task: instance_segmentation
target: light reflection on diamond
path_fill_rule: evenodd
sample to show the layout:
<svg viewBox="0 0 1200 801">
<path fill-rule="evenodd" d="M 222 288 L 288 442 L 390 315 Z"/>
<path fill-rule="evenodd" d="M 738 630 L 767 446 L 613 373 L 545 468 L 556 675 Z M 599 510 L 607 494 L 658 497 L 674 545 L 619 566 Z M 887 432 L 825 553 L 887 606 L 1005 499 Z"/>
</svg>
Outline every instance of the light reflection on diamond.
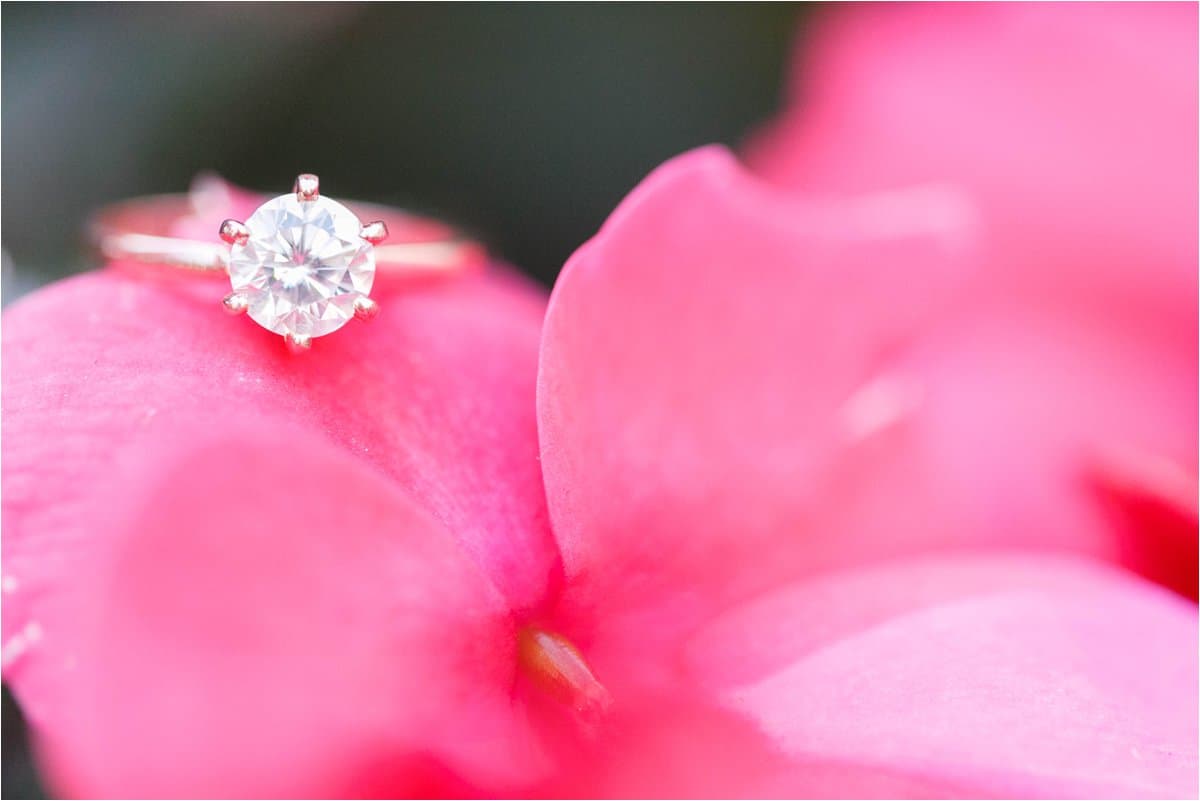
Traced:
<svg viewBox="0 0 1200 801">
<path fill-rule="evenodd" d="M 339 329 L 354 316 L 355 301 L 370 294 L 375 274 L 373 247 L 360 237 L 360 221 L 348 208 L 323 196 L 309 201 L 298 201 L 294 193 L 274 198 L 258 208 L 245 223 L 250 235 L 245 243 L 232 246 L 229 269 L 233 289 L 245 295 L 249 302 L 247 313 L 254 321 L 273 332 L 300 337 L 318 337 Z"/>
</svg>

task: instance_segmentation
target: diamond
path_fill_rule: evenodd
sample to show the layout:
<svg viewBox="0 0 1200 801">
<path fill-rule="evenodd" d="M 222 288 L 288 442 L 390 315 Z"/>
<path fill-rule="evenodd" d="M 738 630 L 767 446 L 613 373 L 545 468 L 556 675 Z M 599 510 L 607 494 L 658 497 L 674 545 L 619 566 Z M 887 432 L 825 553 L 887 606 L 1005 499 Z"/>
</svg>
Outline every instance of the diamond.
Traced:
<svg viewBox="0 0 1200 801">
<path fill-rule="evenodd" d="M 248 316 L 260 325 L 276 333 L 301 339 L 326 335 L 342 327 L 355 316 L 355 304 L 369 295 L 376 274 L 373 246 L 361 236 L 361 222 L 347 207 L 323 196 L 302 200 L 294 192 L 263 203 L 245 222 L 246 240 L 232 244 L 228 270 L 234 292 L 244 297 Z"/>
</svg>

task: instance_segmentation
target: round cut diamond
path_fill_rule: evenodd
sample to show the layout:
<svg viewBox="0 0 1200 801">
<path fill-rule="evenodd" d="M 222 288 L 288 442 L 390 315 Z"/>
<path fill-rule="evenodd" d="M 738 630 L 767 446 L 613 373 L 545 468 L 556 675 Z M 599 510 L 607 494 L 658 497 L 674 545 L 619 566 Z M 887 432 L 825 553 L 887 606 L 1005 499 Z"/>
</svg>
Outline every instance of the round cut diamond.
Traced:
<svg viewBox="0 0 1200 801">
<path fill-rule="evenodd" d="M 276 333 L 302 338 L 322 336 L 337 330 L 353 318 L 356 301 L 369 295 L 376 271 L 372 245 L 362 238 L 360 220 L 346 207 L 323 196 L 300 201 L 295 194 L 287 194 L 262 204 L 245 222 L 248 238 L 230 249 L 229 273 L 234 291 L 246 297 L 248 315 L 259 324 Z"/>
</svg>

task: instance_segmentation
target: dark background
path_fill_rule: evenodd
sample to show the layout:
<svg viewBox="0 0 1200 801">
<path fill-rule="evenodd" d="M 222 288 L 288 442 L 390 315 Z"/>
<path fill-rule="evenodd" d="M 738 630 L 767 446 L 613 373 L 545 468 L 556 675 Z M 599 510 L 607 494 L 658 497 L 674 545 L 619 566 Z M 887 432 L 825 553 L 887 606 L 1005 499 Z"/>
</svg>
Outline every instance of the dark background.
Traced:
<svg viewBox="0 0 1200 801">
<path fill-rule="evenodd" d="M 809 11 L 793 5 L 590 5 L 58 4 L 2 5 L 2 202 L 5 302 L 58 277 L 87 267 L 78 233 L 88 211 L 112 200 L 143 193 L 183 191 L 194 173 L 209 168 L 244 186 L 282 194 L 299 172 L 317 172 L 329 196 L 391 202 L 433 211 L 479 232 L 495 251 L 548 286 L 574 248 L 591 235 L 620 199 L 653 167 L 675 154 L 710 141 L 735 145 L 776 107 L 792 39 Z M 3 711 L 3 795 L 7 798 L 39 795 L 16 705 L 5 691 Z"/>
<path fill-rule="evenodd" d="M 3 242 L 17 291 L 82 267 L 77 231 L 86 213 L 105 202 L 141 193 L 182 191 L 198 170 L 214 169 L 236 183 L 277 194 L 287 190 L 298 172 L 316 172 L 330 196 L 387 201 L 438 212 L 482 234 L 499 253 L 549 285 L 565 259 L 648 170 L 682 150 L 715 141 L 734 145 L 775 107 L 799 9 L 785 5 L 351 5 L 347 4 L 5 5 L 3 9 Z"/>
</svg>

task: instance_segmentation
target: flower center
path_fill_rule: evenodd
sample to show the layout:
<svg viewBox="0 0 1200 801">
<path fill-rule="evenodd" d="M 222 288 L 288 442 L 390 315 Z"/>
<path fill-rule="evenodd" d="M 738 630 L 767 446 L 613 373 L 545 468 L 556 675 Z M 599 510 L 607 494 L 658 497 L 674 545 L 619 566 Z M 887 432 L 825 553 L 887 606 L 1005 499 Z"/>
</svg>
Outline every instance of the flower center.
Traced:
<svg viewBox="0 0 1200 801">
<path fill-rule="evenodd" d="M 612 704 L 612 698 L 608 691 L 596 678 L 577 648 L 563 636 L 536 627 L 526 626 L 519 633 L 519 658 L 521 666 L 536 685 L 586 718 L 597 718 L 603 715 Z"/>
</svg>

